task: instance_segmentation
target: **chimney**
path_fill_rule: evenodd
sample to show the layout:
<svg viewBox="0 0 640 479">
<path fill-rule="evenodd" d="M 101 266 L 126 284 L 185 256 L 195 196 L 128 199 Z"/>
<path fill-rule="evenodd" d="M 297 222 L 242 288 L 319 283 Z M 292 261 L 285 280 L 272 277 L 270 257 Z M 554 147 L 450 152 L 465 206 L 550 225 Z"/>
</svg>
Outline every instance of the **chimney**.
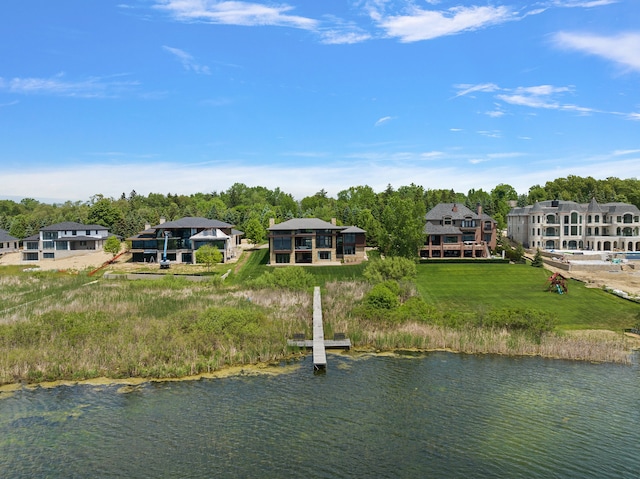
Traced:
<svg viewBox="0 0 640 479">
<path fill-rule="evenodd" d="M 331 218 L 331 224 L 335 226 L 336 224 L 336 218 L 334 217 L 335 218 Z"/>
<path fill-rule="evenodd" d="M 269 228 L 273 227 L 275 224 L 275 219 L 273 218 L 269 218 Z"/>
<path fill-rule="evenodd" d="M 150 223 L 145 223 L 144 231 L 145 230 L 149 230 L 151 227 Z"/>
<path fill-rule="evenodd" d="M 458 209 L 457 204 L 454 203 L 453 206 L 452 211 L 454 212 L 458 212 Z"/>
<path fill-rule="evenodd" d="M 160 217 L 159 224 L 161 225 L 165 223 L 166 222 L 166 218 L 164 217 Z"/>
<path fill-rule="evenodd" d="M 479 217 L 480 216 L 482 215 L 482 206 L 480 202 L 477 202 L 476 206 L 476 210 Z"/>
</svg>

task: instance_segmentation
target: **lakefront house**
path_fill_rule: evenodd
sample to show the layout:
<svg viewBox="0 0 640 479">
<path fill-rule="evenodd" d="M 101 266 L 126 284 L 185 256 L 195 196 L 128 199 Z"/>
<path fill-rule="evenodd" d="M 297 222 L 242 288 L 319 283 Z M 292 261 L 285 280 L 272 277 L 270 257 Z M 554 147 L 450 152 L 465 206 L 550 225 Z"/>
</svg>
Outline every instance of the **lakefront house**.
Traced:
<svg viewBox="0 0 640 479">
<path fill-rule="evenodd" d="M 88 252 L 102 250 L 105 242 L 109 235 L 108 229 L 100 225 L 87 225 L 75 222 L 64 222 L 42 227 L 37 235 L 23 239 L 22 261 L 55 260 L 84 254 Z"/>
<path fill-rule="evenodd" d="M 425 217 L 426 221 L 424 231 L 426 239 L 419 253 L 421 258 L 488 258 L 496 247 L 497 237 L 497 222 L 482 211 L 482 207 L 479 203 L 474 211 L 459 203 L 440 203 L 430 210 Z"/>
<path fill-rule="evenodd" d="M 317 218 L 296 218 L 276 224 L 274 219 L 270 219 L 270 225 L 268 229 L 269 249 L 269 264 L 276 265 L 325 264 L 358 263 L 365 260 L 366 231 L 354 226 L 337 226 L 334 218 L 330 223 Z"/>
<path fill-rule="evenodd" d="M 9 232 L 3 229 L 0 229 L 0 255 L 7 253 L 16 252 L 19 250 L 19 246 L 20 240 L 10 235 Z"/>
<path fill-rule="evenodd" d="M 640 252 L 640 210 L 634 205 L 620 202 L 598 203 L 594 198 L 588 203 L 558 200 L 541 201 L 524 207 L 513 207 L 507 216 L 507 236 L 520 243 L 526 248 L 538 248 L 548 250 L 575 250 Z"/>
<path fill-rule="evenodd" d="M 167 236 L 167 259 L 172 263 L 195 264 L 196 260 L 195 250 L 206 244 L 216 247 L 222 254 L 224 263 L 234 257 L 243 232 L 236 230 L 231 224 L 217 220 L 200 217 L 184 217 L 173 221 L 166 221 L 162 217 L 159 224 L 154 226 L 146 225 L 145 230 L 128 239 L 131 243 L 132 262 L 159 262 L 164 252 L 165 236 Z"/>
</svg>

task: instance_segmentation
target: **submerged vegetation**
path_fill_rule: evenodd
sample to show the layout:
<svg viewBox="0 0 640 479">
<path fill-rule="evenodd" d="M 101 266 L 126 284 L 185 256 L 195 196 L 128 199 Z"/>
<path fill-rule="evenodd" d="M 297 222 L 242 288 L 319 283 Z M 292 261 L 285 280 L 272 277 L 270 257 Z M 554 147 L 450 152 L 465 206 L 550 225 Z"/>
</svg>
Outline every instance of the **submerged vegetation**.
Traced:
<svg viewBox="0 0 640 479">
<path fill-rule="evenodd" d="M 230 277 L 223 282 L 216 275 L 209 281 L 195 283 L 170 275 L 162 279 L 133 281 L 97 279 L 84 273 L 44 272 L 24 272 L 18 268 L 0 268 L 0 383 L 33 382 L 61 379 L 79 380 L 104 376 L 112 378 L 141 377 L 154 378 L 188 376 L 211 372 L 227 366 L 277 361 L 299 353 L 287 347 L 287 339 L 300 332 L 311 338 L 312 285 L 322 286 L 326 337 L 338 332 L 347 334 L 355 348 L 382 350 L 409 349 L 445 349 L 469 353 L 529 354 L 576 359 L 627 362 L 632 344 L 621 332 L 637 323 L 638 305 L 572 281 L 566 296 L 545 292 L 545 271 L 521 265 L 489 264 L 419 264 L 379 260 L 358 266 L 270 268 L 265 265 L 265 250 L 257 250 L 241 259 Z M 597 334 L 577 331 L 597 329 L 614 330 Z"/>
</svg>

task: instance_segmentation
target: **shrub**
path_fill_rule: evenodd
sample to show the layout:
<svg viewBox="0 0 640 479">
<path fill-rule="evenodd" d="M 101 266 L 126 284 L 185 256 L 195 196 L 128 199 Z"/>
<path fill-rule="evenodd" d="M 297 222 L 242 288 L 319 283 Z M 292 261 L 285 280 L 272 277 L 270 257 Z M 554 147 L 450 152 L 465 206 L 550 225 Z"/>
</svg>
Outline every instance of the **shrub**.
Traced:
<svg viewBox="0 0 640 479">
<path fill-rule="evenodd" d="M 314 277 L 303 268 L 298 266 L 291 266 L 289 267 L 281 267 L 275 268 L 272 272 L 268 271 L 263 274 L 254 280 L 248 282 L 250 286 L 257 288 L 266 288 L 273 287 L 277 288 L 298 289 L 296 290 L 306 289 L 312 286 L 314 282 Z"/>
<path fill-rule="evenodd" d="M 398 296 L 400 291 L 399 285 L 396 282 L 388 281 L 387 282 L 376 284 L 366 295 L 364 299 L 366 305 L 376 309 L 383 309 L 390 310 L 398 307 L 400 303 Z"/>
<path fill-rule="evenodd" d="M 387 257 L 389 258 L 369 261 L 363 272 L 364 277 L 371 282 L 379 282 L 391 280 L 397 281 L 415 278 L 417 274 L 416 262 L 403 257 Z"/>
</svg>

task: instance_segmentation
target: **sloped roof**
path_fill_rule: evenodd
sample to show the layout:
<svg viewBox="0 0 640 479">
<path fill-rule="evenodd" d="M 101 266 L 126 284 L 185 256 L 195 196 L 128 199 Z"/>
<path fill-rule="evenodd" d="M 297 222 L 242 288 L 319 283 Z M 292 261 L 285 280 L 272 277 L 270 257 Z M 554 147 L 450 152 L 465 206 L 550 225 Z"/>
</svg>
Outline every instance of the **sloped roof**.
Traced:
<svg viewBox="0 0 640 479">
<path fill-rule="evenodd" d="M 87 225 L 75 222 L 63 222 L 47 226 L 40 229 L 40 231 L 62 231 L 85 230 L 108 230 L 108 228 L 104 226 L 100 225 Z"/>
<path fill-rule="evenodd" d="M 594 197 L 590 202 L 587 207 L 587 212 L 593 213 L 596 212 L 601 212 L 603 211 L 599 204 L 598 203 Z"/>
<path fill-rule="evenodd" d="M 443 225 L 432 223 L 427 222 L 425 226 L 423 231 L 425 234 L 444 235 L 455 235 L 462 234 L 461 230 L 457 227 L 452 225 Z"/>
<path fill-rule="evenodd" d="M 337 226 L 333 224 L 317 218 L 294 218 L 281 223 L 276 224 L 267 229 L 270 231 L 295 230 L 305 229 L 316 230 L 342 230 L 346 228 L 343 226 Z"/>
<path fill-rule="evenodd" d="M 0 242 L 9 242 L 20 241 L 16 238 L 12 236 L 5 230 L 4 229 L 0 229 Z"/>
<path fill-rule="evenodd" d="M 349 226 L 342 230 L 341 233 L 366 233 L 366 230 L 360 228 L 355 226 Z"/>
<path fill-rule="evenodd" d="M 439 221 L 445 217 L 449 217 L 455 220 L 461 220 L 470 217 L 474 219 L 488 219 L 494 221 L 490 216 L 483 213 L 481 215 L 462 204 L 456 203 L 440 203 L 428 211 L 425 217 L 427 221 Z"/>
<path fill-rule="evenodd" d="M 202 217 L 184 217 L 177 220 L 165 222 L 166 223 L 159 224 L 153 227 L 155 229 L 168 229 L 191 228 L 201 228 L 205 229 L 218 228 L 230 228 L 234 225 L 217 220 L 210 219 Z"/>
</svg>

